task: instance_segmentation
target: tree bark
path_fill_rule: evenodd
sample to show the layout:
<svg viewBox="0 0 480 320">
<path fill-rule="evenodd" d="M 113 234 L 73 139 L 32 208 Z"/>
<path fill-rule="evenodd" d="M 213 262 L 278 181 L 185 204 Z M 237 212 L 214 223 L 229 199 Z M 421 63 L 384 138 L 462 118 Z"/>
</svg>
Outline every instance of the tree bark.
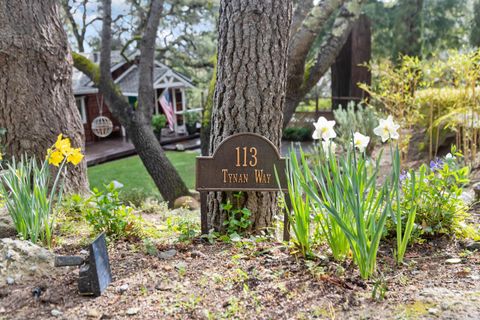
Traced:
<svg viewBox="0 0 480 320">
<path fill-rule="evenodd" d="M 100 68 L 81 55 L 74 54 L 75 67 L 90 77 L 98 87 L 112 113 L 122 124 L 131 138 L 137 152 L 164 199 L 172 206 L 177 198 L 184 195 L 189 195 L 189 191 L 173 165 L 169 161 L 154 134 L 151 125 L 151 116 L 155 103 L 152 78 L 153 76 L 155 39 L 163 4 L 162 0 L 154 0 L 151 6 L 145 31 L 141 43 L 139 68 L 141 72 L 139 82 L 139 95 L 138 106 L 135 110 L 116 87 L 112 79 L 110 70 L 111 40 L 111 0 L 102 0 L 103 14 L 102 44 Z"/>
<path fill-rule="evenodd" d="M 66 35 L 60 19 L 60 4 L 54 0 L 5 0 L 0 2 L 0 126 L 6 129 L 5 145 L 8 156 L 19 157 L 26 153 L 41 160 L 45 159 L 47 149 L 51 147 L 60 133 L 70 138 L 73 146 L 81 148 L 84 144 L 84 131 L 72 91 L 72 63 Z M 82 161 L 77 167 L 68 170 L 65 183 L 66 191 L 84 192 L 88 190 L 88 182 L 86 174 L 86 161 Z"/>
<path fill-rule="evenodd" d="M 291 1 L 279 0 L 222 0 L 220 7 L 217 75 L 211 126 L 210 154 L 212 154 L 219 144 L 230 135 L 241 132 L 254 132 L 264 136 L 280 148 L 282 125 L 282 113 L 285 97 L 288 38 L 292 12 Z M 271 226 L 273 216 L 277 209 L 276 192 L 248 192 L 244 194 L 242 206 L 248 208 L 252 213 L 252 230 L 258 232 Z M 208 202 L 209 222 L 216 230 L 223 231 L 223 222 L 227 217 L 221 206 L 230 195 L 222 192 L 209 193 Z"/>
<path fill-rule="evenodd" d="M 215 54 L 214 63 L 214 69 L 212 73 L 212 77 L 209 84 L 207 96 L 206 101 L 203 107 L 202 120 L 202 125 L 200 135 L 201 148 L 201 152 L 202 156 L 209 156 L 210 144 L 211 122 L 212 115 L 213 101 L 216 86 L 217 64 L 217 54 Z"/>
</svg>

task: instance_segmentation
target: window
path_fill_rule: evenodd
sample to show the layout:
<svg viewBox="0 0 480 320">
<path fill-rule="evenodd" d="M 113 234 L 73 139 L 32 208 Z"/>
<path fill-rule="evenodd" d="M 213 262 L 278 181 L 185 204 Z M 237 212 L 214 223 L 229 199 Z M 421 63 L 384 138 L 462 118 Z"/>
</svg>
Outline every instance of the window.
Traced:
<svg viewBox="0 0 480 320">
<path fill-rule="evenodd" d="M 76 104 L 80 114 L 83 125 L 87 123 L 87 116 L 85 104 L 85 97 L 76 97 L 75 100 L 76 100 Z"/>
</svg>

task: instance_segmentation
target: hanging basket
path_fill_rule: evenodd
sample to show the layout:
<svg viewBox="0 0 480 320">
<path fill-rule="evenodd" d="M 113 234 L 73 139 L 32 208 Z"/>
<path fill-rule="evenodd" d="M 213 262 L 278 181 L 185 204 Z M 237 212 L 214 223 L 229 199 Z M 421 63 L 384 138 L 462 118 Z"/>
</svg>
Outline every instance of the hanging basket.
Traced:
<svg viewBox="0 0 480 320">
<path fill-rule="evenodd" d="M 111 134 L 113 129 L 113 125 L 112 121 L 108 118 L 104 116 L 99 116 L 94 119 L 91 126 L 93 133 L 98 137 L 99 137 L 103 138 L 108 136 Z"/>
</svg>

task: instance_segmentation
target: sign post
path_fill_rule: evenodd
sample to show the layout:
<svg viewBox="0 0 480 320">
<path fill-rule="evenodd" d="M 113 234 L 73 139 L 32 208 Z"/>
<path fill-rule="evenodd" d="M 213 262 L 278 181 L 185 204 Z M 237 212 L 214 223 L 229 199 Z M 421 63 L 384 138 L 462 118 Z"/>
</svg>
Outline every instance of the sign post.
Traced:
<svg viewBox="0 0 480 320">
<path fill-rule="evenodd" d="M 273 143 L 261 135 L 253 133 L 239 133 L 228 137 L 219 145 L 212 156 L 198 156 L 196 163 L 196 190 L 200 192 L 201 208 L 201 228 L 202 234 L 208 234 L 209 230 L 207 215 L 207 193 L 213 191 L 259 191 L 270 192 L 279 191 L 288 192 L 285 172 L 286 164 L 286 159 L 281 157 L 279 151 Z M 288 211 L 284 217 L 284 240 L 289 240 Z M 288 197 L 287 196 L 287 211 L 291 210 Z M 278 175 L 278 182 L 275 173 L 275 169 Z"/>
</svg>

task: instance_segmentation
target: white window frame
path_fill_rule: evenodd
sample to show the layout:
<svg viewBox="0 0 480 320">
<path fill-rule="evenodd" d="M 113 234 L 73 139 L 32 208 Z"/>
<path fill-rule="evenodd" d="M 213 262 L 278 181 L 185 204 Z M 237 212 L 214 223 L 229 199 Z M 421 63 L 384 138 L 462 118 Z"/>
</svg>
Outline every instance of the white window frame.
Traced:
<svg viewBox="0 0 480 320">
<path fill-rule="evenodd" d="M 83 125 L 87 123 L 87 117 L 85 101 L 85 96 L 81 96 L 79 97 L 75 97 L 76 103 L 76 104 L 78 107 L 77 100 L 81 101 L 80 102 L 80 114 Z"/>
</svg>

